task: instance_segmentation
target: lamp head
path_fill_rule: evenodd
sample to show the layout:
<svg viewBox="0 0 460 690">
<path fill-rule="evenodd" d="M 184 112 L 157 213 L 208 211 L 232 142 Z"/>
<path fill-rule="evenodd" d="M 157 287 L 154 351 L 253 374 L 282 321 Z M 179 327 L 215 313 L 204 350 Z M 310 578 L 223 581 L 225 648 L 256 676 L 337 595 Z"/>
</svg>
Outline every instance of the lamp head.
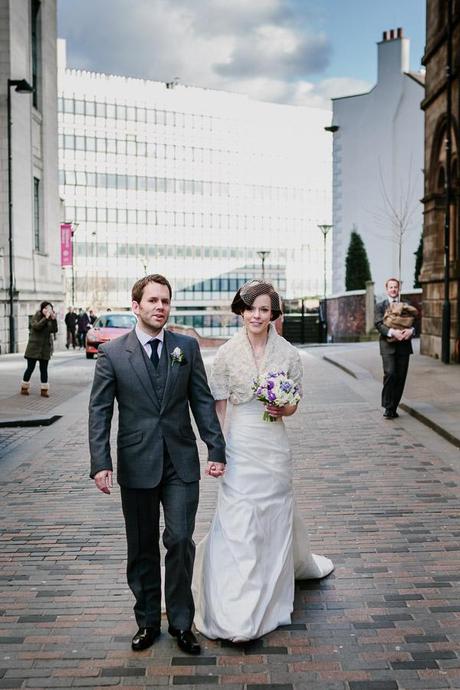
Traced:
<svg viewBox="0 0 460 690">
<path fill-rule="evenodd" d="M 21 79 L 23 80 L 9 80 L 9 86 L 13 86 L 15 87 L 15 91 L 19 93 L 33 93 L 34 89 L 33 88 L 26 79 Z"/>
</svg>

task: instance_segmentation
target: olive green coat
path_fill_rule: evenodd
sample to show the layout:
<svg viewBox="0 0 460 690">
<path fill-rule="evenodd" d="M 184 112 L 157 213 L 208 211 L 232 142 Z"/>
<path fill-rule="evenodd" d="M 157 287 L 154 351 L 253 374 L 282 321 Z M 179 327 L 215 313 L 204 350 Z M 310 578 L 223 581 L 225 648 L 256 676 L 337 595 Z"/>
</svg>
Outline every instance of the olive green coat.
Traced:
<svg viewBox="0 0 460 690">
<path fill-rule="evenodd" d="M 25 353 L 25 358 L 48 360 L 51 358 L 53 350 L 53 334 L 57 332 L 58 328 L 56 319 L 48 319 L 44 317 L 41 311 L 37 311 L 32 318 L 29 330 L 29 337 Z"/>
</svg>

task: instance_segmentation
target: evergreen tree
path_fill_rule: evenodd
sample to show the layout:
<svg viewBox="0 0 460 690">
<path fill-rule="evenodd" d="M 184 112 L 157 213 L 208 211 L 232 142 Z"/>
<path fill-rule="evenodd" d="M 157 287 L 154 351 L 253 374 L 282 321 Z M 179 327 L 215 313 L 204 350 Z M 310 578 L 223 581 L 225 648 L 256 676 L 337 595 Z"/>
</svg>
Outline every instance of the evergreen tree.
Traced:
<svg viewBox="0 0 460 690">
<path fill-rule="evenodd" d="M 345 281 L 346 291 L 357 290 L 363 290 L 366 286 L 366 281 L 371 281 L 371 274 L 370 267 L 365 246 L 361 237 L 354 228 L 351 233 L 350 241 L 346 258 L 346 274 Z"/>
<path fill-rule="evenodd" d="M 420 274 L 422 269 L 423 261 L 423 230 L 422 232 L 417 250 L 414 252 L 416 259 L 415 264 L 414 283 L 413 288 L 421 288 L 422 286 L 419 280 Z"/>
</svg>

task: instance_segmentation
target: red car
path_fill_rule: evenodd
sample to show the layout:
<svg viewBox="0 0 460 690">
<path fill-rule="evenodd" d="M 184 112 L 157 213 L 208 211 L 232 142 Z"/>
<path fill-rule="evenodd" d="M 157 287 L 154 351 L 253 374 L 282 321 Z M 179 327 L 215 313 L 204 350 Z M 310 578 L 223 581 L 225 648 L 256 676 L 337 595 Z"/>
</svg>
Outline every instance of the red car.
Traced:
<svg viewBox="0 0 460 690">
<path fill-rule="evenodd" d="M 86 359 L 92 359 L 97 354 L 99 345 L 117 338 L 129 332 L 135 327 L 137 320 L 133 313 L 127 312 L 107 312 L 98 317 L 87 333 L 86 340 Z"/>
</svg>

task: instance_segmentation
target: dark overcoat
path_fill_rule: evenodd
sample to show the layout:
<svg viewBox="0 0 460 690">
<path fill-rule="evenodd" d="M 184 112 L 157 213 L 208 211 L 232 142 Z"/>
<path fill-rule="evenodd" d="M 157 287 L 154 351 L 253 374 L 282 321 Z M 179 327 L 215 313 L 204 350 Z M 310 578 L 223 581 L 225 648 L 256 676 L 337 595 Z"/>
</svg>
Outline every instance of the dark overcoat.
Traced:
<svg viewBox="0 0 460 690">
<path fill-rule="evenodd" d="M 58 327 L 56 319 L 49 319 L 44 316 L 41 311 L 37 311 L 32 318 L 29 330 L 29 337 L 25 353 L 25 358 L 48 360 L 51 358 L 53 350 L 53 334 L 57 333 Z"/>
</svg>

